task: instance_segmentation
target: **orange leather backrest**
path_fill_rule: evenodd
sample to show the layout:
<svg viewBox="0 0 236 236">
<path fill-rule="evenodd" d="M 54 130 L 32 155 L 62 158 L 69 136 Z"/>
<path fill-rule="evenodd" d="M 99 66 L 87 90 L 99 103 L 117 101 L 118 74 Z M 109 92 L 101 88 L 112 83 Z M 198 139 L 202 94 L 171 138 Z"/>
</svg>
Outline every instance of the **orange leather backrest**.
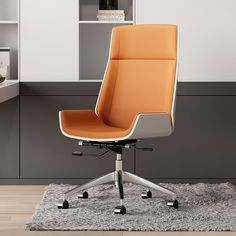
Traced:
<svg viewBox="0 0 236 236">
<path fill-rule="evenodd" d="M 110 55 L 102 86 L 96 108 L 97 113 L 104 121 L 108 125 L 125 128 L 129 128 L 134 120 L 137 114 L 142 113 L 147 113 L 158 112 L 171 114 L 175 82 L 177 55 L 177 27 L 173 25 L 134 25 L 130 26 L 121 26 L 113 28 Z"/>
<path fill-rule="evenodd" d="M 177 31 L 176 26 L 172 25 L 135 25 L 131 26 L 123 26 L 114 28 L 112 34 L 112 45 L 110 53 L 110 59 L 176 59 L 177 55 L 177 39 L 176 35 Z"/>
</svg>

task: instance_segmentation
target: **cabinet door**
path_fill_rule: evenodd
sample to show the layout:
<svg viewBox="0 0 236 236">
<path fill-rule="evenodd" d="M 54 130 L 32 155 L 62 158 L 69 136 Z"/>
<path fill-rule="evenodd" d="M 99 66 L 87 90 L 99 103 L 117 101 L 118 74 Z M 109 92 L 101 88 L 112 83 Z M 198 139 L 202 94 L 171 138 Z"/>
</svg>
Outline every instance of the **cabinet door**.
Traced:
<svg viewBox="0 0 236 236">
<path fill-rule="evenodd" d="M 78 80 L 78 0 L 21 0 L 21 15 L 20 19 L 21 25 L 20 41 L 21 51 L 20 57 L 21 61 L 21 81 L 74 81 Z"/>
<path fill-rule="evenodd" d="M 230 181 L 235 182 L 236 176 L 235 165 L 236 167 L 236 161 L 235 157 L 236 153 L 235 141 L 236 133 L 236 113 L 235 108 L 236 100 L 236 96 L 179 96 L 177 100 L 176 113 L 176 126 L 173 134 L 168 137 L 143 141 L 139 146 L 152 147 L 156 150 L 150 153 L 146 152 L 137 151 L 136 160 L 136 168 L 137 174 L 146 178 L 156 179 L 160 179 L 180 181 L 185 179 L 189 182 L 191 180 L 195 182 L 204 181 Z"/>
<path fill-rule="evenodd" d="M 17 97 L 15 98 L 0 104 L 0 179 L 3 178 L 9 179 L 14 178 L 19 178 L 19 100 Z"/>
</svg>

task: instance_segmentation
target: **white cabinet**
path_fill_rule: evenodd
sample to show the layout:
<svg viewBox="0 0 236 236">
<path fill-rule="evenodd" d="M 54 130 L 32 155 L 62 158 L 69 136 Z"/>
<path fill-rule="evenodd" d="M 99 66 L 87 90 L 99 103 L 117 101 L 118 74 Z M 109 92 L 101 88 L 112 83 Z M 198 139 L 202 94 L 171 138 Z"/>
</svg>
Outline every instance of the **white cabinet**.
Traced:
<svg viewBox="0 0 236 236">
<path fill-rule="evenodd" d="M 20 75 L 21 81 L 78 81 L 78 67 L 79 63 L 78 58 L 78 39 L 79 35 L 78 30 L 78 0 L 21 0 L 20 9 L 20 36 L 20 47 L 21 51 L 20 58 Z"/>
<path fill-rule="evenodd" d="M 124 21 L 97 21 L 97 11 L 99 8 L 99 0 L 20 0 L 20 80 L 24 82 L 49 81 L 102 81 L 103 75 L 107 61 L 111 32 L 114 26 L 126 24 L 134 24 L 134 18 L 135 0 L 119 0 L 119 9 L 124 10 L 126 16 Z"/>
<path fill-rule="evenodd" d="M 136 23 L 156 23 L 163 24 L 170 23 L 179 25 L 180 37 L 180 51 L 179 80 L 182 81 L 236 81 L 236 68 L 235 64 L 236 60 L 236 23 L 235 25 L 236 17 L 235 13 L 236 5 L 236 0 L 149 0 L 136 0 Z"/>
<path fill-rule="evenodd" d="M 116 25 L 140 23 L 163 24 L 169 23 L 179 25 L 180 37 L 179 81 L 236 81 L 236 24 L 231 23 L 236 21 L 235 9 L 236 5 L 236 0 L 127 0 L 119 0 L 119 9 L 125 10 L 126 18 L 124 22 L 101 22 L 97 21 L 98 0 L 0 0 L 0 47 L 11 47 L 11 79 L 18 79 L 18 73 L 21 81 L 98 81 L 102 79 L 107 60 L 111 31 Z M 20 1 L 20 5 L 19 14 L 17 9 Z"/>
</svg>

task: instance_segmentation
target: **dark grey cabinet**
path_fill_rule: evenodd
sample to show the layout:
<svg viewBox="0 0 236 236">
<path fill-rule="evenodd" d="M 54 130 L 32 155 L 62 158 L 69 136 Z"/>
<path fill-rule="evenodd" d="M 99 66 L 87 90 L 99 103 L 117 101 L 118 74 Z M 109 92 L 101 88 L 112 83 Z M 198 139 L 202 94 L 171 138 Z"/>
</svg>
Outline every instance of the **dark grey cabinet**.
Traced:
<svg viewBox="0 0 236 236">
<path fill-rule="evenodd" d="M 93 178 L 103 174 L 114 170 L 115 160 L 115 153 L 110 153 L 103 158 L 93 157 L 76 157 L 71 155 L 72 152 L 78 149 L 77 141 L 64 137 L 59 130 L 58 112 L 63 109 L 94 109 L 97 97 L 95 96 L 21 96 L 21 111 L 20 115 L 21 121 L 21 178 L 56 178 L 61 179 L 70 178 Z M 125 164 L 125 168 L 130 171 L 133 171 L 134 167 L 134 154 L 132 150 L 129 150 L 124 153 Z M 100 152 L 100 150 L 96 150 L 93 148 L 82 148 L 82 150 L 91 153 L 95 151 Z"/>
<path fill-rule="evenodd" d="M 22 183 L 39 184 L 56 182 L 81 183 L 114 170 L 115 160 L 115 153 L 110 153 L 103 158 L 93 157 L 75 157 L 70 154 L 76 150 L 81 150 L 87 153 L 102 152 L 93 148 L 82 148 L 77 145 L 77 141 L 65 137 L 60 133 L 58 112 L 63 109 L 94 109 L 99 89 L 101 83 L 21 83 L 21 94 L 19 98 L 15 98 L 0 104 L 0 183 Z M 125 170 L 135 173 L 143 177 L 151 179 L 156 182 L 162 181 L 175 182 L 220 182 L 225 181 L 236 182 L 236 173 L 235 169 L 236 159 L 236 83 L 179 83 L 176 114 L 176 125 L 174 133 L 170 137 L 142 141 L 137 145 L 147 147 L 154 147 L 154 152 L 148 152 L 129 150 L 125 150 L 123 155 Z"/>
<path fill-rule="evenodd" d="M 147 178 L 176 179 L 236 179 L 236 172 L 235 168 L 236 160 L 236 96 L 179 96 L 177 100 L 176 127 L 174 133 L 169 137 L 142 141 L 142 145 L 154 147 L 156 151 L 143 153 L 139 151 L 136 154 L 136 169 L 138 174 Z"/>
<path fill-rule="evenodd" d="M 0 178 L 4 178 L 8 179 L 13 178 L 19 178 L 19 98 L 15 98 L 0 104 L 0 161 Z"/>
</svg>

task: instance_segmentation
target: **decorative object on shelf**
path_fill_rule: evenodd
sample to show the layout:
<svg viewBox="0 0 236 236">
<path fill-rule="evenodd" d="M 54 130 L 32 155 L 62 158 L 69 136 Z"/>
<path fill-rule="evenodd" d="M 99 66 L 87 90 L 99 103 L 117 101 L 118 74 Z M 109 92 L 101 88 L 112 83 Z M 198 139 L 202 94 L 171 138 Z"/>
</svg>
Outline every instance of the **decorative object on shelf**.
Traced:
<svg viewBox="0 0 236 236">
<path fill-rule="evenodd" d="M 4 81 L 6 79 L 10 79 L 10 48 L 8 47 L 0 47 L 0 83 Z"/>
<path fill-rule="evenodd" d="M 6 79 L 6 75 L 5 77 L 4 75 L 1 71 L 1 68 L 0 70 L 0 83 L 4 82 L 4 80 Z"/>
<path fill-rule="evenodd" d="M 99 10 L 118 10 L 118 0 L 99 0 Z"/>
<path fill-rule="evenodd" d="M 98 21 L 124 21 L 125 19 L 125 15 L 124 10 L 118 10 L 118 0 L 99 0 L 99 8 L 97 17 Z"/>
</svg>

